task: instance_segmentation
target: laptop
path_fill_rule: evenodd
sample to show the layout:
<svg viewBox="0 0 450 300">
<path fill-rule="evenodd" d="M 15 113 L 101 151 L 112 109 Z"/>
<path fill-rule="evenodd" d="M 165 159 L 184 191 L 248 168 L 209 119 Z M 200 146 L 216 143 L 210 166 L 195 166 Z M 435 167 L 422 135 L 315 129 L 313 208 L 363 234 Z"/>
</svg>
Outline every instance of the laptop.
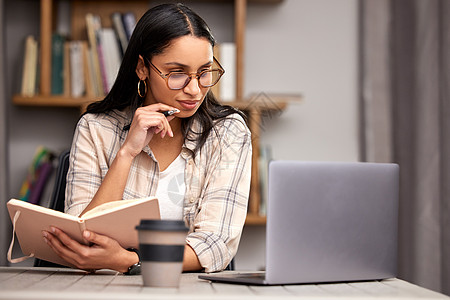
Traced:
<svg viewBox="0 0 450 300">
<path fill-rule="evenodd" d="M 394 164 L 348 162 L 322 162 L 272 161 L 269 166 L 267 221 L 266 236 L 266 271 L 253 273 L 241 272 L 222 272 L 199 275 L 199 278 L 219 282 L 265 285 L 365 281 L 396 277 L 399 176 L 399 166 Z"/>
</svg>

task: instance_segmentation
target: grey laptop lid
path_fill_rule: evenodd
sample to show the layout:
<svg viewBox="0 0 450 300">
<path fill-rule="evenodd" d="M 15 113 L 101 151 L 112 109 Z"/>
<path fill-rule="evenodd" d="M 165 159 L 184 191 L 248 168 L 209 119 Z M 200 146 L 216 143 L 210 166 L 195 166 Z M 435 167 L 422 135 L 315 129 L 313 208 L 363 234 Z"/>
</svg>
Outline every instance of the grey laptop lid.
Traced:
<svg viewBox="0 0 450 300">
<path fill-rule="evenodd" d="M 272 161 L 269 167 L 269 187 L 266 241 L 266 275 L 260 281 L 256 281 L 255 274 L 250 274 L 246 280 L 246 275 L 241 273 L 231 280 L 225 275 L 223 281 L 256 284 L 283 284 L 371 280 L 396 277 L 399 168 L 397 164 L 325 162 Z"/>
<path fill-rule="evenodd" d="M 266 281 L 272 283 L 319 282 L 365 280 L 395 277 L 396 273 L 398 198 L 398 166 L 393 164 L 275 161 L 269 165 L 269 195 L 267 228 Z"/>
</svg>

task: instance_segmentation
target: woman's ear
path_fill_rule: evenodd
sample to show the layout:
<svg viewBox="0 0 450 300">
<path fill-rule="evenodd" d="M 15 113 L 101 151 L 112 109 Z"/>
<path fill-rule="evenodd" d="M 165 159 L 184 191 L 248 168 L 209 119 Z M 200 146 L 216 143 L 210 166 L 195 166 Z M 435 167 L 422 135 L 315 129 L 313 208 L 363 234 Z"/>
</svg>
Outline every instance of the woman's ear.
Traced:
<svg viewBox="0 0 450 300">
<path fill-rule="evenodd" d="M 145 80 L 148 76 L 148 69 L 145 64 L 144 59 L 141 55 L 139 55 L 138 62 L 136 68 L 136 73 L 140 80 Z"/>
</svg>

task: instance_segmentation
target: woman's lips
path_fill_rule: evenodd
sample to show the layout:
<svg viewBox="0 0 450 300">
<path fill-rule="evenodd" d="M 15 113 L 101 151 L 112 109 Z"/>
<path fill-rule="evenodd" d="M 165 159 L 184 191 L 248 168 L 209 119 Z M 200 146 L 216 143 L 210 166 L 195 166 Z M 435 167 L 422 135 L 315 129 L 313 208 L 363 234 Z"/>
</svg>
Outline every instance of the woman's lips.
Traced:
<svg viewBox="0 0 450 300">
<path fill-rule="evenodd" d="M 181 106 L 185 109 L 190 110 L 195 109 L 199 101 L 192 101 L 187 100 L 183 101 L 178 101 Z"/>
</svg>

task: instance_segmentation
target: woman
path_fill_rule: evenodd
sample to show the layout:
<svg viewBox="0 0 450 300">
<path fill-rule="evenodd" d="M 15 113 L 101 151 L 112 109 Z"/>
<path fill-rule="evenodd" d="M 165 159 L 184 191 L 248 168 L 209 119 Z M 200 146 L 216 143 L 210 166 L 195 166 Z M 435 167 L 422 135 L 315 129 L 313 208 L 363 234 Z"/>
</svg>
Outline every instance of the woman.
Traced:
<svg viewBox="0 0 450 300">
<path fill-rule="evenodd" d="M 219 80 L 223 70 L 213 56 L 214 39 L 207 25 L 198 15 L 182 4 L 164 4 L 153 8 L 146 12 L 137 24 L 126 51 L 115 84 L 104 100 L 91 104 L 77 125 L 72 145 L 66 192 L 66 212 L 75 215 L 81 214 L 103 203 L 114 200 L 138 198 L 156 195 L 160 203 L 161 217 L 167 219 L 182 219 L 191 228 L 186 240 L 183 271 L 203 270 L 210 272 L 222 270 L 228 265 L 236 252 L 246 215 L 251 173 L 251 136 L 241 113 L 230 106 L 220 106 L 209 89 Z M 81 269 L 109 268 L 125 273 L 140 260 L 136 252 L 122 248 L 114 239 L 91 232 L 85 232 L 84 237 L 92 246 L 81 245 L 56 228 L 43 232 L 45 240 L 59 256 Z M 169 111 L 174 114 L 166 117 L 163 113 Z M 172 184 L 178 181 L 180 185 Z"/>
</svg>

